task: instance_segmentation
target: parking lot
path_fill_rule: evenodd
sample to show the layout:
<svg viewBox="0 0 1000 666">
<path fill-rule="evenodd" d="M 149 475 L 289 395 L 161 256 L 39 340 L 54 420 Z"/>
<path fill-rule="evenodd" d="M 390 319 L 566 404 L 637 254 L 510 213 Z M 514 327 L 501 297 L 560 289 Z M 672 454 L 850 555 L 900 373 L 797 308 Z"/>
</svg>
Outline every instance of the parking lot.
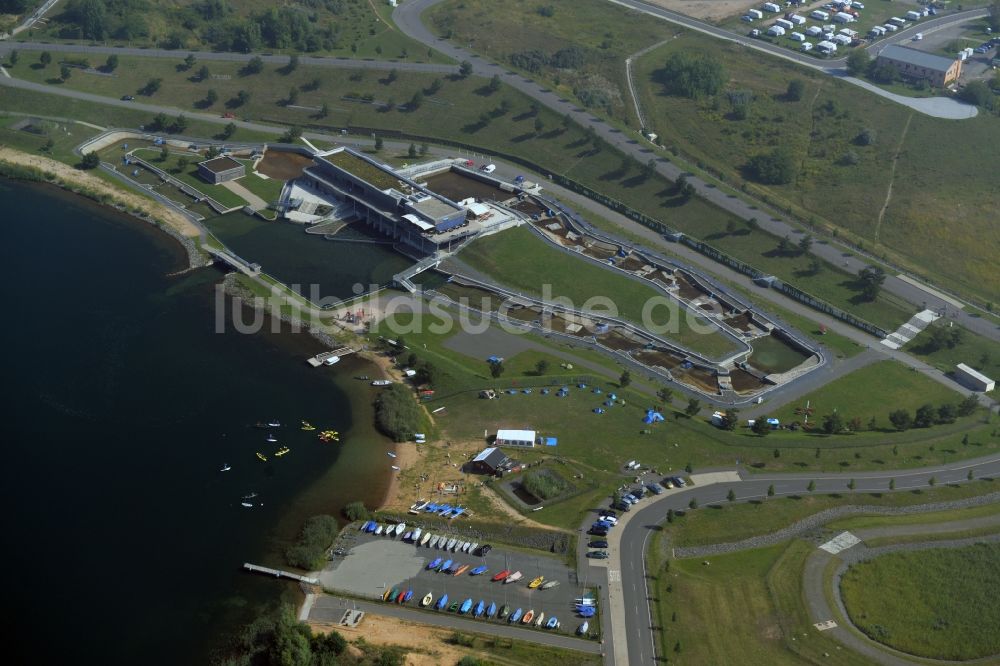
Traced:
<svg viewBox="0 0 1000 666">
<path fill-rule="evenodd" d="M 494 601 L 498 608 L 506 604 L 513 610 L 519 608 L 545 613 L 546 619 L 555 615 L 561 622 L 561 631 L 574 632 L 581 620 L 575 617 L 573 600 L 581 595 L 583 581 L 578 582 L 574 571 L 556 557 L 506 549 L 497 544 L 485 557 L 422 547 L 396 539 L 357 533 L 344 556 L 333 559 L 319 576 L 324 588 L 366 597 L 380 599 L 387 588 L 413 589 L 414 594 L 407 606 L 419 607 L 420 600 L 429 592 L 434 595 L 434 605 L 444 593 L 449 596 L 448 605 L 471 598 L 474 604 L 483 599 L 487 606 Z M 468 571 L 458 577 L 426 570 L 426 564 L 439 557 L 470 565 L 470 570 L 483 563 L 490 568 L 480 576 L 470 576 Z M 492 581 L 492 576 L 504 569 L 522 572 L 524 578 L 510 585 Z M 528 588 L 528 583 L 540 574 L 546 581 L 559 580 L 560 586 L 545 590 Z"/>
</svg>

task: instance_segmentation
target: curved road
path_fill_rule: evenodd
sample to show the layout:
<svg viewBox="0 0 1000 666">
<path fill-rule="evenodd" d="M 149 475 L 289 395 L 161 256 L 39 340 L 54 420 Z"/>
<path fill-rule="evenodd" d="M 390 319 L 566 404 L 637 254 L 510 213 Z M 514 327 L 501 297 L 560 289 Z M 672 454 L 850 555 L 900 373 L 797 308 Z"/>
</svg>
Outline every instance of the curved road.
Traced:
<svg viewBox="0 0 1000 666">
<path fill-rule="evenodd" d="M 655 663 L 656 641 L 645 560 L 650 535 L 660 530 L 668 509 L 686 510 L 691 499 L 696 498 L 700 507 L 727 502 L 727 494 L 732 488 L 738 501 L 766 499 L 768 487 L 773 484 L 776 496 L 806 494 L 809 481 L 815 482 L 815 493 L 845 493 L 888 492 L 889 480 L 895 480 L 895 492 L 928 487 L 931 475 L 940 483 L 966 483 L 969 470 L 973 471 L 974 477 L 994 477 L 1000 474 L 1000 456 L 994 456 L 957 462 L 953 464 L 917 469 L 872 472 L 793 474 L 749 474 L 738 469 L 729 471 L 740 475 L 740 481 L 721 482 L 672 490 L 645 500 L 635 510 L 622 515 L 624 524 L 613 530 L 611 536 L 619 544 L 611 549 L 612 558 L 607 563 L 608 578 L 620 578 L 620 583 L 612 583 L 609 596 L 606 583 L 603 592 L 605 608 L 612 608 L 615 595 L 622 595 L 624 617 L 618 618 L 612 613 L 605 613 L 606 663 L 635 666 Z M 581 538 L 579 564 L 580 576 L 599 579 L 605 567 L 582 556 L 587 539 Z M 591 514 L 580 529 L 584 532 L 595 518 Z M 856 485 L 852 492 L 846 486 L 852 477 Z"/>
<path fill-rule="evenodd" d="M 457 46 L 435 35 L 421 20 L 422 12 L 443 0 L 408 0 L 394 10 L 393 19 L 404 34 L 455 59 L 472 63 L 474 74 L 486 77 L 499 76 L 503 82 L 527 95 L 561 115 L 568 115 L 581 126 L 593 128 L 600 137 L 614 147 L 644 164 L 652 158 L 657 160 L 656 170 L 671 181 L 676 181 L 685 171 L 673 163 L 657 155 L 654 150 L 555 92 L 533 80 Z M 742 195 L 731 197 L 723 189 L 709 185 L 698 177 L 688 176 L 688 182 L 693 185 L 698 195 L 743 220 L 758 219 L 760 226 L 780 238 L 790 234 L 794 238 L 803 233 L 797 224 L 765 205 L 751 202 Z M 1000 342 L 1000 327 L 986 318 L 969 314 L 943 299 L 889 273 L 883 287 L 887 291 L 913 304 L 916 309 L 931 309 L 944 312 L 963 326 L 981 335 Z M 856 274 L 869 265 L 864 259 L 855 255 L 856 250 L 840 244 L 835 238 L 826 243 L 815 243 L 811 252 L 844 270 Z M 696 22 L 711 34 L 731 39 L 732 33 L 687 18 L 686 26 Z M 773 46 L 782 55 L 794 54 Z M 850 256 L 844 257 L 845 250 L 850 250 Z M 941 18 L 956 20 L 954 16 Z"/>
</svg>

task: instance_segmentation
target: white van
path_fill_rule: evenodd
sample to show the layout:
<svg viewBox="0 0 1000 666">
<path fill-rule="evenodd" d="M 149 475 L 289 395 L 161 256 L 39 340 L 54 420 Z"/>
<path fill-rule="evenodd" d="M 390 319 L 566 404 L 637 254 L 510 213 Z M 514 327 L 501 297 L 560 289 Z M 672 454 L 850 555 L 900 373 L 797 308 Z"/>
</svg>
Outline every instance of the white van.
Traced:
<svg viewBox="0 0 1000 666">
<path fill-rule="evenodd" d="M 485 164 L 481 167 L 481 171 L 488 174 L 493 173 L 496 169 L 495 164 L 489 163 Z"/>
</svg>

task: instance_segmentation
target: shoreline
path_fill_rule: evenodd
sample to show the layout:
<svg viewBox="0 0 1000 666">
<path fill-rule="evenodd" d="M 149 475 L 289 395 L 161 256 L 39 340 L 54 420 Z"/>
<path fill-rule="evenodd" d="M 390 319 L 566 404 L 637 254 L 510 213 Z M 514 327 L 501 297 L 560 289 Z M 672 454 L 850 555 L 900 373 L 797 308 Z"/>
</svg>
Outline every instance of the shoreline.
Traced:
<svg viewBox="0 0 1000 666">
<path fill-rule="evenodd" d="M 196 224 L 179 212 L 163 204 L 111 184 L 88 172 L 78 170 L 54 159 L 21 151 L 0 144 L 0 176 L 15 180 L 40 183 L 55 186 L 157 228 L 181 244 L 187 256 L 189 269 L 205 266 L 210 263 L 197 244 L 202 232 Z"/>
</svg>

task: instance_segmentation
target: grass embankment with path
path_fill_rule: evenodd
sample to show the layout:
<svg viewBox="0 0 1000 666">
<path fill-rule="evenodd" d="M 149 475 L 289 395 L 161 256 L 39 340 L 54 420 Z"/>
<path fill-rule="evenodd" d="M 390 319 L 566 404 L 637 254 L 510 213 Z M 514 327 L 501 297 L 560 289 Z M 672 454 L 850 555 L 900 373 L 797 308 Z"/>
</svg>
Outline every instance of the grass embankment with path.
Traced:
<svg viewBox="0 0 1000 666">
<path fill-rule="evenodd" d="M 662 292 L 645 283 L 632 279 L 612 269 L 598 266 L 581 257 L 575 257 L 549 245 L 526 228 L 520 227 L 475 241 L 461 252 L 460 259 L 509 288 L 537 297 L 544 296 L 547 287 L 552 296 L 570 300 L 577 309 L 586 305 L 596 312 L 620 317 L 640 325 L 644 324 L 644 310 L 650 302 L 673 302 Z M 661 335 L 709 358 L 719 358 L 741 349 L 733 339 L 718 332 L 715 325 L 680 306 L 665 314 L 665 306 L 650 310 L 650 324 L 669 327 L 670 332 Z M 614 305 L 613 311 L 608 309 L 609 302 Z"/>
<path fill-rule="evenodd" d="M 144 148 L 134 151 L 135 155 L 146 162 L 164 171 L 171 176 L 211 198 L 227 208 L 235 208 L 245 206 L 247 202 L 238 195 L 223 186 L 208 183 L 199 176 L 197 163 L 204 160 L 205 156 L 199 153 L 170 149 L 165 159 L 161 155 L 160 151 Z M 236 181 L 242 183 L 246 176 Z"/>
<path fill-rule="evenodd" d="M 769 534 L 824 510 L 844 505 L 854 505 L 898 507 L 961 499 L 986 494 L 1000 489 L 1000 482 L 990 479 L 979 479 L 973 483 L 885 493 L 850 492 L 846 485 L 842 494 L 814 494 L 809 492 L 805 480 L 800 495 L 764 499 L 717 508 L 706 507 L 688 511 L 674 522 L 670 530 L 670 544 L 677 547 L 690 547 L 739 541 L 747 538 Z"/>
<path fill-rule="evenodd" d="M 995 565 L 1000 558 L 1000 543 L 983 543 L 956 549 L 931 548 L 913 551 L 889 553 L 851 566 L 841 579 L 841 594 L 852 622 L 872 639 L 906 653 L 935 659 L 964 660 L 1000 655 L 1000 606 L 996 602 L 996 590 L 1000 588 L 1000 569 Z"/>
<path fill-rule="evenodd" d="M 609 78 L 601 72 L 613 71 L 611 119 L 636 126 L 624 74 L 625 57 L 666 39 L 666 43 L 633 62 L 634 79 L 650 129 L 690 164 L 710 169 L 736 188 L 745 184 L 751 193 L 823 228 L 845 230 L 870 249 L 950 287 L 992 300 L 1000 287 L 991 259 L 1000 251 L 995 234 L 986 240 L 982 225 L 992 223 L 1000 203 L 989 179 L 1000 159 L 990 147 L 997 120 L 991 113 L 959 122 L 930 118 L 853 86 L 779 59 L 762 56 L 749 57 L 745 48 L 702 35 L 601 0 L 552 0 L 553 17 L 540 17 L 537 5 L 527 2 L 492 3 L 456 0 L 437 6 L 429 16 L 438 33 L 511 67 L 513 54 L 534 49 L 549 57 L 550 63 L 529 74 L 569 97 L 588 86 L 578 80 Z M 807 263 L 762 256 L 775 246 L 741 248 L 747 238 L 730 238 L 710 221 L 687 228 L 667 218 L 666 222 L 704 240 L 716 235 L 723 249 L 756 266 L 787 279 L 840 306 L 837 295 L 818 291 L 844 289 L 845 276 L 809 275 Z M 657 74 L 669 52 L 706 53 L 722 61 L 728 79 L 721 94 L 694 100 L 665 95 Z M 791 148 L 797 159 L 797 176 L 791 184 L 766 186 L 750 182 L 744 169 L 751 156 L 781 146 Z M 747 119 L 737 120 L 725 93 L 730 91 L 748 91 L 754 96 Z M 573 69 L 554 67 L 550 59 L 567 44 L 576 44 L 583 56 Z M 887 200 L 890 168 L 903 138 L 893 184 L 893 194 L 880 224 L 880 211 Z M 786 98 L 788 81 L 796 77 L 806 85 L 800 101 Z M 863 146 L 857 138 L 865 128 L 874 130 L 875 144 Z M 865 317 L 878 318 L 878 308 L 869 308 Z M 757 265 L 768 260 L 782 271 Z M 598 104 L 591 109 L 598 115 L 608 115 Z"/>
</svg>

